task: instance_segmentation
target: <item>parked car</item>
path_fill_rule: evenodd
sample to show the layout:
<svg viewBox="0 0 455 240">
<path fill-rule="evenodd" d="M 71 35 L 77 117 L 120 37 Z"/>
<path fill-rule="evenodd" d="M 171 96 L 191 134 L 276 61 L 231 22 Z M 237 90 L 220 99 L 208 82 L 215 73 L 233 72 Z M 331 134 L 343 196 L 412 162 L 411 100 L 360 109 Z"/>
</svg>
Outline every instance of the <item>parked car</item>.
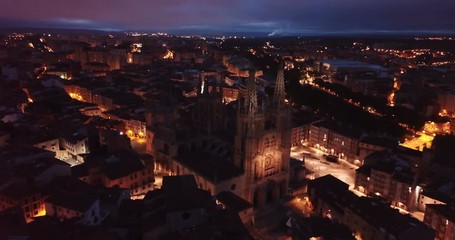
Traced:
<svg viewBox="0 0 455 240">
<path fill-rule="evenodd" d="M 337 163 L 339 162 L 339 158 L 337 156 L 331 155 L 327 155 L 325 159 L 326 159 L 326 161 L 330 162 Z"/>
</svg>

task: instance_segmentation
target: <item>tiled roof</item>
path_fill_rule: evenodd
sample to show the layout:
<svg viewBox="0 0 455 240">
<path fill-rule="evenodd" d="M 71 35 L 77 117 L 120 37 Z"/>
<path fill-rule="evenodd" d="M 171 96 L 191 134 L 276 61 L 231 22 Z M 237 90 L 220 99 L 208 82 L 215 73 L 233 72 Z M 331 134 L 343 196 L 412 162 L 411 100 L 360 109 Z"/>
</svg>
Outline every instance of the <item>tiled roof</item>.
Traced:
<svg viewBox="0 0 455 240">
<path fill-rule="evenodd" d="M 247 201 L 233 193 L 229 191 L 224 191 L 216 195 L 217 200 L 221 202 L 223 204 L 228 208 L 233 210 L 237 212 L 245 210 L 253 207 L 251 203 Z"/>
<path fill-rule="evenodd" d="M 179 162 L 188 168 L 206 178 L 214 182 L 219 182 L 230 179 L 234 177 L 242 175 L 243 173 L 241 169 L 236 167 L 232 162 L 227 161 L 227 159 L 219 157 L 213 157 L 199 150 L 186 152 L 175 160 Z"/>
<path fill-rule="evenodd" d="M 83 213 L 90 209 L 95 203 L 98 199 L 97 197 L 75 193 L 67 192 L 57 192 L 46 200 L 45 202 L 58 206 L 65 208 L 74 210 L 79 212 L 83 212 Z"/>
</svg>

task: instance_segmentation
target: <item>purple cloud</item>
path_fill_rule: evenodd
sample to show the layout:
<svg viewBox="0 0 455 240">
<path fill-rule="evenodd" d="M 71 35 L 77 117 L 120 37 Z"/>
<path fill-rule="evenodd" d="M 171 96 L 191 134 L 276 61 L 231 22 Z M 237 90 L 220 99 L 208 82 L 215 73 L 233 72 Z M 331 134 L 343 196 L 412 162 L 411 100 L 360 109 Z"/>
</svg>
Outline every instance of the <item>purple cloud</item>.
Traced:
<svg viewBox="0 0 455 240">
<path fill-rule="evenodd" d="M 383 31 L 447 31 L 455 29 L 455 18 L 451 17 L 455 9 L 455 0 L 385 0 L 377 1 L 355 0 L 242 0 L 143 0 L 58 0 L 1 0 L 0 5 L 0 15 L 4 20 L 25 21 L 39 23 L 54 23 L 59 26 L 65 24 L 69 26 L 94 27 L 113 27 L 123 29 L 185 29 L 211 27 L 222 29 L 247 29 L 269 31 L 277 30 L 284 31 L 360 31 L 364 30 Z"/>
</svg>

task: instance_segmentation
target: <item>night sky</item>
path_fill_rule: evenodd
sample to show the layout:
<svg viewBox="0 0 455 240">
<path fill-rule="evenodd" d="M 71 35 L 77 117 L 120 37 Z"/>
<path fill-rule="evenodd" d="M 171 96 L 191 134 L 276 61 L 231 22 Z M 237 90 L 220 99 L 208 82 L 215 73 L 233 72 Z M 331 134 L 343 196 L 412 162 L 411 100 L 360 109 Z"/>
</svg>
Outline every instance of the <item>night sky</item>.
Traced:
<svg viewBox="0 0 455 240">
<path fill-rule="evenodd" d="M 0 27 L 42 27 L 75 28 L 110 30 L 151 30 L 199 32 L 221 31 L 256 32 L 289 34 L 322 33 L 363 32 L 455 32 L 455 0 L 296 0 L 142 0 L 0 0 Z"/>
</svg>

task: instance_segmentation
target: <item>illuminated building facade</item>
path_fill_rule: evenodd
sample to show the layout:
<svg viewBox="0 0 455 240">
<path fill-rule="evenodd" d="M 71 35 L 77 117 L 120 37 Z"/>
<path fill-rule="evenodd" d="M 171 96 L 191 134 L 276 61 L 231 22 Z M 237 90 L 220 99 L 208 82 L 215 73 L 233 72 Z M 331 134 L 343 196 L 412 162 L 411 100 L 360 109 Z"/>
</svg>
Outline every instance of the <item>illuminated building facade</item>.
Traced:
<svg viewBox="0 0 455 240">
<path fill-rule="evenodd" d="M 419 187 L 417 187 L 417 179 L 422 172 L 418 166 L 421 164 L 421 159 L 416 161 L 412 159 L 412 155 L 396 151 L 392 154 L 391 150 L 384 150 L 382 151 L 373 153 L 365 158 L 365 164 L 356 170 L 355 187 L 358 190 L 370 196 L 378 197 L 390 203 L 392 206 L 407 210 L 413 208 L 417 203 L 420 192 Z"/>
<path fill-rule="evenodd" d="M 433 240 L 435 236 L 435 231 L 418 220 L 408 215 L 402 214 L 398 211 L 389 207 L 389 205 L 382 202 L 380 200 L 366 197 L 359 197 L 349 190 L 349 185 L 336 178 L 331 175 L 326 175 L 311 181 L 308 185 L 309 198 L 314 211 L 322 216 L 344 224 L 352 231 L 357 239 L 376 239 L 380 240 L 393 239 L 420 239 Z"/>
<path fill-rule="evenodd" d="M 25 220 L 28 222 L 31 222 L 33 217 L 43 216 L 46 215 L 44 200 L 46 196 L 42 194 L 41 190 L 35 187 L 19 184 L 14 184 L 5 188 L 0 191 L 0 211 L 3 211 L 12 207 L 19 207 L 23 211 Z"/>
<path fill-rule="evenodd" d="M 255 74 L 251 72 L 247 84 L 247 92 L 244 100 L 237 113 L 237 129 L 235 139 L 235 147 L 234 164 L 245 172 L 245 192 L 241 195 L 256 206 L 261 207 L 266 203 L 275 202 L 282 196 L 287 195 L 289 180 L 290 135 L 290 115 L 289 110 L 285 102 L 284 81 L 283 69 L 279 69 L 273 97 L 268 109 L 265 109 L 264 104 L 260 107 L 258 100 L 256 91 Z"/>
<path fill-rule="evenodd" d="M 349 128 L 341 125 L 337 123 L 329 121 L 319 121 L 321 122 L 316 122 L 310 125 L 309 136 L 309 143 L 310 145 L 320 149 L 328 154 L 335 155 L 342 159 L 346 160 L 352 163 L 360 165 L 361 163 L 358 157 L 359 148 L 358 148 L 362 133 L 356 129 Z"/>
<path fill-rule="evenodd" d="M 455 208 L 452 206 L 444 204 L 427 204 L 427 205 L 424 217 L 424 223 L 432 228 L 436 231 L 436 235 L 435 240 L 446 240 L 455 239 Z"/>
<path fill-rule="evenodd" d="M 34 217 L 38 217 L 46 215 L 46 211 L 44 201 L 49 196 L 48 186 L 56 179 L 60 177 L 66 177 L 71 176 L 71 169 L 70 165 L 54 158 L 54 154 L 41 148 L 28 147 L 24 148 L 17 146 L 13 149 L 9 147 L 0 149 L 0 159 L 6 161 L 2 161 L 3 165 L 7 167 L 8 172 L 3 171 L 0 175 L 0 212 L 12 208 L 20 211 L 27 223 L 32 222 Z M 12 152 L 5 152 L 5 149 Z"/>
</svg>

